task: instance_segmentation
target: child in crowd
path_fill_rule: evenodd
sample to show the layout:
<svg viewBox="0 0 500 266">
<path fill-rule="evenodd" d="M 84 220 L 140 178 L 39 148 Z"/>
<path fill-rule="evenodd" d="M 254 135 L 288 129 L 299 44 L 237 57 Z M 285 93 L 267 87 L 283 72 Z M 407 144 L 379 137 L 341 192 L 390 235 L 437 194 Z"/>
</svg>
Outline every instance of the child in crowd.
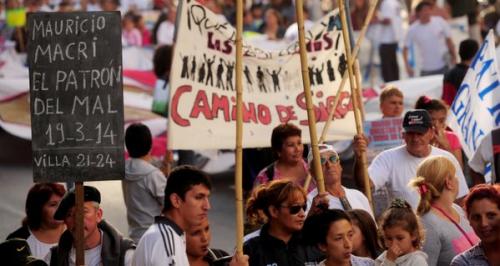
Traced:
<svg viewBox="0 0 500 266">
<path fill-rule="evenodd" d="M 200 225 L 192 226 L 187 230 L 185 235 L 186 241 L 186 251 L 188 258 L 190 266 L 217 266 L 228 265 L 228 264 L 232 257 L 226 252 L 222 250 L 218 249 L 214 249 L 210 248 L 211 236 L 211 231 L 208 219 L 205 219 Z"/>
<path fill-rule="evenodd" d="M 427 255 L 420 250 L 423 241 L 424 235 L 422 227 L 416 215 L 409 204 L 405 201 L 401 199 L 395 199 L 387 211 L 382 215 L 379 228 L 382 230 L 383 242 L 387 250 L 382 253 L 376 260 L 376 265 L 427 265 Z"/>
<path fill-rule="evenodd" d="M 124 15 L 122 22 L 122 38 L 124 42 L 125 46 L 142 46 L 142 39 L 141 32 L 135 27 L 134 20 L 135 15 L 131 12 L 129 12 Z"/>
<path fill-rule="evenodd" d="M 151 45 L 151 33 L 147 28 L 145 24 L 143 16 L 140 14 L 134 14 L 133 18 L 134 22 L 135 28 L 137 28 L 141 34 L 142 41 L 142 45 L 144 46 L 148 46 Z"/>
<path fill-rule="evenodd" d="M 366 257 L 374 259 L 378 257 L 381 253 L 383 249 L 382 249 L 378 240 L 377 227 L 375 222 L 371 214 L 364 210 L 360 209 L 355 209 L 347 211 L 347 213 L 352 220 L 353 234 L 353 240 L 352 238 L 353 249 L 352 254 L 361 257 Z"/>
<path fill-rule="evenodd" d="M 379 108 L 384 118 L 390 118 L 401 117 L 404 110 L 403 99 L 404 101 L 404 96 L 402 92 L 399 88 L 392 86 L 386 86 L 382 91 L 379 97 Z"/>
<path fill-rule="evenodd" d="M 134 123 L 127 127 L 125 134 L 125 145 L 130 156 L 125 163 L 125 177 L 122 181 L 122 188 L 127 214 L 127 220 L 129 227 L 129 235 L 137 244 L 150 225 L 155 222 L 155 217 L 161 213 L 163 207 L 164 197 L 164 191 L 167 181 L 166 175 L 170 172 L 170 164 L 171 160 L 170 156 L 166 155 L 163 162 L 163 166 L 160 169 L 153 165 L 154 161 L 151 152 L 153 141 L 151 132 L 146 125 L 139 123 Z"/>
<path fill-rule="evenodd" d="M 359 257 L 352 255 L 353 249 L 353 234 L 354 236 L 352 222 L 347 213 L 342 210 L 336 209 L 332 209 L 314 214 L 307 219 L 304 226 L 303 234 L 309 244 L 316 245 L 325 255 L 327 258 L 316 265 L 323 266 L 341 266 L 345 265 L 358 266 L 370 266 L 374 265 L 374 261 L 372 259 Z"/>
</svg>

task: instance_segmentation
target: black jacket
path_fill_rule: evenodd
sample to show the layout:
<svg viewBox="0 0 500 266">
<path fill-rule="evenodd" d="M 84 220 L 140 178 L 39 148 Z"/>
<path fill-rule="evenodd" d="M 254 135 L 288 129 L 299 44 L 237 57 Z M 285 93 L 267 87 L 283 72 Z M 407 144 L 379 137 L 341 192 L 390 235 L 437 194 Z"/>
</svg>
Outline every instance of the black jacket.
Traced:
<svg viewBox="0 0 500 266">
<path fill-rule="evenodd" d="M 18 228 L 18 229 L 7 236 L 7 240 L 14 238 L 19 238 L 27 240 L 26 239 L 31 235 L 30 233 L 27 225 L 23 225 L 22 227 Z"/>
<path fill-rule="evenodd" d="M 259 236 L 250 239 L 245 242 L 243 247 L 244 253 L 249 256 L 249 266 L 256 266 L 277 265 L 282 266 L 294 266 L 315 265 L 324 259 L 324 255 L 316 248 L 311 246 L 307 246 L 303 244 L 299 233 L 294 234 L 288 243 L 287 243 L 268 234 L 269 224 L 265 224 L 262 228 Z"/>
<path fill-rule="evenodd" d="M 135 245 L 133 241 L 127 238 L 124 238 L 113 226 L 102 220 L 98 225 L 98 227 L 103 233 L 101 256 L 102 262 L 104 266 L 120 266 L 124 265 L 124 259 L 126 251 L 130 249 L 135 249 Z M 52 247 L 50 252 L 51 252 L 50 266 L 65 266 L 69 265 L 69 255 L 73 245 L 73 237 L 67 229 L 61 236 L 58 246 Z"/>
<path fill-rule="evenodd" d="M 208 253 L 204 258 L 204 260 L 208 262 L 210 266 L 224 266 L 229 265 L 231 258 L 228 253 L 222 250 L 218 249 L 213 249 L 209 248 L 209 252 Z"/>
</svg>

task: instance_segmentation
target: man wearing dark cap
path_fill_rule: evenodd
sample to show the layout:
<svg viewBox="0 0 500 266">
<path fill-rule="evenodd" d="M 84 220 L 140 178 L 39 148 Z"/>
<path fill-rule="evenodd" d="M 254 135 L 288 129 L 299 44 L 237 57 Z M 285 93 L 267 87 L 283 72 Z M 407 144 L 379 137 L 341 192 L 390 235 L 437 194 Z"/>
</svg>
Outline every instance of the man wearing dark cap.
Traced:
<svg viewBox="0 0 500 266">
<path fill-rule="evenodd" d="M 118 266 L 127 265 L 132 265 L 132 259 L 135 248 L 133 241 L 125 238 L 111 225 L 102 218 L 103 212 L 99 205 L 101 201 L 101 196 L 99 191 L 94 187 L 88 186 L 84 186 L 83 222 L 84 226 L 85 265 L 91 266 L 104 265 L 114 265 Z M 68 229 L 63 233 L 57 246 L 53 247 L 45 259 L 52 266 L 56 265 L 60 266 L 75 265 L 75 250 L 74 246 L 75 224 L 75 193 L 72 189 L 62 199 L 54 215 L 54 219 L 59 220 L 63 220 Z"/>
<path fill-rule="evenodd" d="M 412 207 L 416 209 L 418 205 L 419 196 L 416 191 L 408 187 L 408 182 L 416 176 L 416 171 L 419 164 L 425 159 L 430 156 L 439 155 L 447 157 L 454 165 L 456 169 L 456 175 L 459 181 L 459 190 L 457 198 L 465 196 L 468 192 L 468 188 L 461 168 L 458 162 L 452 154 L 446 151 L 433 146 L 430 143 L 434 136 L 434 132 L 431 118 L 426 110 L 416 109 L 418 110 L 409 110 L 405 115 L 403 121 L 403 137 L 405 144 L 395 148 L 384 151 L 376 156 L 368 168 L 368 174 L 370 178 L 372 188 L 377 189 L 387 186 L 393 197 L 402 198 L 409 202 Z M 362 150 L 366 150 L 367 144 L 365 138 L 358 134 L 354 139 L 355 151 L 356 157 L 359 158 Z M 359 187 L 364 187 L 364 181 L 359 175 L 355 175 L 355 179 Z"/>
</svg>

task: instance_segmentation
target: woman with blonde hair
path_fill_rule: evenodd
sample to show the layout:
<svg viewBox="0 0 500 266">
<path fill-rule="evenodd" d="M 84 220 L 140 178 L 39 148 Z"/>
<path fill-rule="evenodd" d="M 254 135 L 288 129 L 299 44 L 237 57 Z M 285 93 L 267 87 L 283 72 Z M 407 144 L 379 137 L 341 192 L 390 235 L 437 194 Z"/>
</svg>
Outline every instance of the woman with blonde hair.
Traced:
<svg viewBox="0 0 500 266">
<path fill-rule="evenodd" d="M 249 265 L 309 265 L 321 261 L 322 257 L 320 251 L 310 246 L 304 245 L 300 233 L 304 225 L 306 217 L 306 193 L 303 188 L 290 180 L 283 179 L 281 180 L 274 180 L 266 184 L 263 184 L 256 187 L 247 202 L 246 209 L 248 219 L 251 224 L 260 223 L 265 223 L 262 227 L 259 235 L 249 239 L 244 244 L 244 254 L 249 255 Z"/>
<path fill-rule="evenodd" d="M 462 208 L 454 203 L 458 193 L 459 185 L 457 177 L 455 176 L 456 170 L 452 162 L 444 156 L 431 156 L 421 162 L 417 169 L 417 176 L 411 181 L 409 185 L 415 188 L 420 194 L 420 200 L 417 209 L 417 213 L 420 217 L 426 231 L 426 233 L 423 250 L 428 256 L 428 263 L 430 266 L 437 265 L 449 265 L 454 256 L 472 247 L 478 242 L 478 238 L 469 224 Z"/>
</svg>

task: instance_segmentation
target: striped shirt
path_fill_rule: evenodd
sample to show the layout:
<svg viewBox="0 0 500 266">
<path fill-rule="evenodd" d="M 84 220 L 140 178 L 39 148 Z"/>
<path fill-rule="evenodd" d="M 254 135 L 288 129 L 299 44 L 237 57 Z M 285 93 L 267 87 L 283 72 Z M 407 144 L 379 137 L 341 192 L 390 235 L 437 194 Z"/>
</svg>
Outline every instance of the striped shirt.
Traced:
<svg viewBox="0 0 500 266">
<path fill-rule="evenodd" d="M 157 265 L 166 265 L 170 266 L 179 265 L 189 265 L 186 250 L 185 236 L 184 233 L 180 227 L 172 221 L 167 218 L 162 216 L 155 217 L 155 221 L 144 234 L 140 240 L 134 255 L 133 265 L 139 266 L 148 265 L 154 266 Z"/>
</svg>

